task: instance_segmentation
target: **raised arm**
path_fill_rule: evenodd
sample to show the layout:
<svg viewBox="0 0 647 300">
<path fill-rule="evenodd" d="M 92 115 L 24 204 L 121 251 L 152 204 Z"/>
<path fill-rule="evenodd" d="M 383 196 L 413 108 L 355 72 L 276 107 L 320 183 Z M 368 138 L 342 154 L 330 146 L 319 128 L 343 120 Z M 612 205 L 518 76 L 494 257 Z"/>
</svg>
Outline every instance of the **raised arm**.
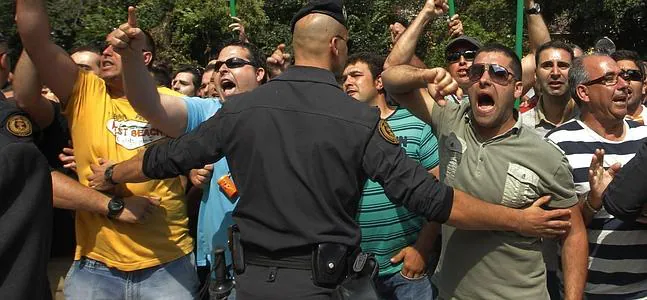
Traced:
<svg viewBox="0 0 647 300">
<path fill-rule="evenodd" d="M 528 93 L 526 92 L 535 85 L 535 70 L 536 68 L 535 53 L 540 46 L 551 40 L 550 34 L 547 26 L 541 14 L 540 13 L 534 14 L 530 14 L 526 13 L 527 19 L 528 35 L 530 47 L 530 53 L 522 58 L 522 66 L 523 70 L 522 74 L 523 90 L 523 94 Z M 524 0 L 525 9 L 527 10 L 535 6 L 535 0 Z"/>
<path fill-rule="evenodd" d="M 404 106 L 417 117 L 426 123 L 431 125 L 431 114 L 438 98 L 438 105 L 445 105 L 444 96 L 454 93 L 458 91 L 458 84 L 451 77 L 447 71 L 441 68 L 427 69 L 421 69 L 406 65 L 399 65 L 388 69 L 382 73 L 382 79 L 385 88 L 394 100 Z"/>
<path fill-rule="evenodd" d="M 54 121 L 54 109 L 51 102 L 41 95 L 42 84 L 34 66 L 30 58 L 24 50 L 15 68 L 13 85 L 16 102 L 19 108 L 28 113 L 33 121 L 41 128 L 46 128 Z"/>
<path fill-rule="evenodd" d="M 52 41 L 49 34 L 50 30 L 47 13 L 44 5 L 43 0 L 16 0 L 16 22 L 23 46 L 29 54 L 38 72 L 41 81 L 51 89 L 58 97 L 64 108 L 68 99 L 72 92 L 78 75 L 79 69 L 66 52 Z"/>
<path fill-rule="evenodd" d="M 417 43 L 425 27 L 429 22 L 431 20 L 447 12 L 448 8 L 447 0 L 427 0 L 419 14 L 410 25 L 397 40 L 391 52 L 385 61 L 384 68 L 387 69 L 393 66 L 409 64 L 414 56 Z"/>
<path fill-rule="evenodd" d="M 154 127 L 158 128 L 171 137 L 177 137 L 184 133 L 187 125 L 187 108 L 183 99 L 175 96 L 159 94 L 154 79 L 150 75 L 144 62 L 143 53 L 146 38 L 142 30 L 137 27 L 135 7 L 128 7 L 128 21 L 110 34 L 107 41 L 121 57 L 123 68 L 123 79 L 126 97 L 134 109 Z"/>
</svg>

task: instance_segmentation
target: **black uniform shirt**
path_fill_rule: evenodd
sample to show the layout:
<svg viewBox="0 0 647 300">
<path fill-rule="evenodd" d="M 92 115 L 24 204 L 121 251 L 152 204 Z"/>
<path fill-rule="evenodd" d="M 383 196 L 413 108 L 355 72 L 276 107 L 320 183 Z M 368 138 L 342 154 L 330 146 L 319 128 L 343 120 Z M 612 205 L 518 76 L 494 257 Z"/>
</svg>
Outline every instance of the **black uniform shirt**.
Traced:
<svg viewBox="0 0 647 300">
<path fill-rule="evenodd" d="M 47 264 L 50 250 L 52 215 L 52 183 L 46 160 L 33 143 L 33 136 L 36 130 L 25 113 L 19 110 L 13 103 L 7 101 L 0 91 L 0 299 L 52 299 L 47 280 Z"/>
<path fill-rule="evenodd" d="M 225 154 L 235 182 L 239 190 L 240 199 L 233 215 L 234 221 L 239 225 L 243 241 L 260 246 L 270 251 L 324 242 L 335 242 L 353 246 L 359 246 L 360 232 L 354 218 L 362 189 L 368 176 L 382 184 L 386 193 L 393 202 L 403 204 L 409 209 L 435 221 L 444 222 L 449 218 L 454 190 L 436 181 L 425 169 L 409 158 L 395 140 L 387 141 L 389 130 L 380 121 L 378 111 L 353 99 L 341 91 L 332 73 L 323 69 L 294 66 L 270 82 L 250 92 L 231 97 L 216 114 L 194 131 L 168 143 L 153 145 L 145 153 L 143 171 L 149 178 L 162 178 L 175 176 L 217 160 Z"/>
</svg>

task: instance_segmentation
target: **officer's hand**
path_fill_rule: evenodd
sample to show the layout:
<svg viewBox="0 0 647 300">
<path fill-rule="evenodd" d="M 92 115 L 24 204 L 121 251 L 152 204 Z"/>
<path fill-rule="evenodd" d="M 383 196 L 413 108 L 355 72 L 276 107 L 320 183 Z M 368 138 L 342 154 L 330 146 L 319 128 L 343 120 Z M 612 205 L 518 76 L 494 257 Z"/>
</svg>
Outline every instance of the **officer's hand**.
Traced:
<svg viewBox="0 0 647 300">
<path fill-rule="evenodd" d="M 453 39 L 458 37 L 464 34 L 464 31 L 462 22 L 460 19 L 459 15 L 455 14 L 456 15 L 452 16 L 450 20 L 448 25 L 449 27 L 449 35 L 450 39 Z"/>
<path fill-rule="evenodd" d="M 404 260 L 403 266 L 401 272 L 402 275 L 408 278 L 418 278 L 426 275 L 428 257 L 422 254 L 423 251 L 419 251 L 416 247 L 412 246 L 408 246 L 403 249 L 396 255 L 390 259 L 392 264 L 396 264 L 403 260 Z"/>
<path fill-rule="evenodd" d="M 86 178 L 89 182 L 89 187 L 101 191 L 109 191 L 113 189 L 114 185 L 107 181 L 105 177 L 105 170 L 110 166 L 114 164 L 114 162 L 108 160 L 104 160 L 101 158 L 99 158 L 99 165 L 94 164 L 90 166 L 93 173 Z"/>
<path fill-rule="evenodd" d="M 201 169 L 192 169 L 189 174 L 189 177 L 193 185 L 199 188 L 203 188 L 205 186 L 204 185 L 208 184 L 212 176 L 213 166 L 212 164 L 208 164 L 210 165 L 206 165 Z"/>
<path fill-rule="evenodd" d="M 427 88 L 429 95 L 435 100 L 437 104 L 441 106 L 446 106 L 447 102 L 444 97 L 451 94 L 456 94 L 460 97 L 462 96 L 458 84 L 445 69 L 441 68 L 435 68 L 431 69 L 426 69 L 424 75 L 425 79 L 428 83 Z"/>
<path fill-rule="evenodd" d="M 124 198 L 124 208 L 120 214 L 115 218 L 121 222 L 132 223 L 142 223 L 153 213 L 156 208 L 160 206 L 160 200 L 157 198 L 153 198 L 137 196 L 133 196 Z"/>
<path fill-rule="evenodd" d="M 63 163 L 63 167 L 67 169 L 69 169 L 75 172 L 76 172 L 76 163 L 74 153 L 74 149 L 72 148 L 63 148 L 62 152 L 58 156 L 59 160 Z"/>
<path fill-rule="evenodd" d="M 522 210 L 522 216 L 517 228 L 517 232 L 526 236 L 550 238 L 558 237 L 564 234 L 569 230 L 571 225 L 570 218 L 571 211 L 568 209 L 564 209 L 544 210 L 541 206 L 548 203 L 550 200 L 550 196 L 543 196 L 536 201 L 529 207 Z"/>
<path fill-rule="evenodd" d="M 590 189 L 588 196 L 588 200 L 591 205 L 598 209 L 602 206 L 602 196 L 607 187 L 615 176 L 621 169 L 621 165 L 617 162 L 606 170 L 605 170 L 603 166 L 605 150 L 597 148 L 592 157 L 588 172 L 588 174 Z"/>
<path fill-rule="evenodd" d="M 270 77 L 273 78 L 277 76 L 286 71 L 289 66 L 291 62 L 290 59 L 292 54 L 287 53 L 285 49 L 286 45 L 282 43 L 283 44 L 279 44 L 271 56 L 267 58 L 266 62 L 270 73 Z"/>
<path fill-rule="evenodd" d="M 441 16 L 446 13 L 449 9 L 448 2 L 447 0 L 427 0 L 424 7 L 423 8 L 422 12 L 428 14 L 429 17 L 434 18 Z"/>
<path fill-rule="evenodd" d="M 146 38 L 142 30 L 138 28 L 137 22 L 136 9 L 131 6 L 128 9 L 128 18 L 127 22 L 121 25 L 107 36 L 106 40 L 108 44 L 112 46 L 115 51 L 121 55 L 141 55 L 142 50 L 146 48 L 145 43 Z"/>
<path fill-rule="evenodd" d="M 243 42 L 249 42 L 249 40 L 246 34 L 244 24 L 243 26 L 242 21 L 240 18 L 236 17 L 231 17 L 234 21 L 234 23 L 231 23 L 228 27 L 234 32 L 238 31 L 239 35 L 239 40 Z"/>
</svg>

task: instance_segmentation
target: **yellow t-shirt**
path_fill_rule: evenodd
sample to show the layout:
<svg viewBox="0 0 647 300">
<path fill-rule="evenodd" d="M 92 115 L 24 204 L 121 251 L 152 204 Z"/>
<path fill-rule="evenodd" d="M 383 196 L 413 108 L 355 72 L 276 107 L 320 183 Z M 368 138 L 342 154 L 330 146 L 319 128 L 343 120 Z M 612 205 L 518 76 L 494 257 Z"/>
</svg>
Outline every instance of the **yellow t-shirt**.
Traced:
<svg viewBox="0 0 647 300">
<path fill-rule="evenodd" d="M 193 251 L 193 241 L 189 235 L 184 190 L 179 178 L 163 180 L 153 180 L 143 183 L 118 185 L 116 194 L 123 197 L 132 195 L 161 197 L 161 206 L 141 224 L 130 224 L 111 220 L 100 214 L 78 211 L 76 215 L 76 238 L 77 242 L 75 261 L 83 256 L 100 261 L 111 267 L 124 271 L 131 271 L 151 267 L 177 259 Z M 134 156 L 148 145 L 166 137 L 160 130 L 153 128 L 145 119 L 138 115 L 125 98 L 111 98 L 104 81 L 92 73 L 80 71 L 73 92 L 70 97 L 64 112 L 70 127 L 77 165 L 77 171 L 81 184 L 88 186 L 87 177 L 92 174 L 90 164 L 98 164 L 98 158 L 121 162 Z M 161 93 L 179 95 L 171 90 L 165 88 L 157 90 Z"/>
</svg>

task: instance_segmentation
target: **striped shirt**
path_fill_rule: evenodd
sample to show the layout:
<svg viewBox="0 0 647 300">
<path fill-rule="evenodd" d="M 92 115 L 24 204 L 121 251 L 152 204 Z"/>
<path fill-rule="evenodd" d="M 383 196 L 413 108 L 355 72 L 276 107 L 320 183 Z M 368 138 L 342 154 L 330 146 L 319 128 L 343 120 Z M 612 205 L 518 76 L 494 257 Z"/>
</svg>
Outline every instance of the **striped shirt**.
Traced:
<svg viewBox="0 0 647 300">
<path fill-rule="evenodd" d="M 588 300 L 593 299 L 647 299 L 647 225 L 623 222 L 609 214 L 603 208 L 593 218 L 591 223 L 587 227 L 589 245 L 588 274 L 585 292 Z M 604 166 L 608 167 L 618 162 L 623 165 L 633 158 L 647 136 L 647 126 L 641 126 L 637 123 L 632 121 L 625 121 L 625 137 L 623 141 L 612 141 L 605 139 L 593 131 L 578 118 L 565 123 L 549 133 L 547 138 L 557 144 L 565 153 L 571 165 L 577 193 L 581 195 L 589 192 L 588 169 L 595 149 L 600 148 L 605 150 Z"/>
<path fill-rule="evenodd" d="M 400 205 L 396 206 L 388 199 L 379 183 L 369 180 L 364 187 L 359 204 L 359 211 L 357 219 L 361 229 L 362 238 L 361 243 L 362 250 L 375 254 L 380 268 L 379 276 L 397 273 L 401 270 L 402 264 L 391 264 L 390 258 L 395 255 L 402 249 L 414 243 L 423 225 L 423 219 Z M 386 119 L 407 155 L 417 161 L 427 169 L 433 169 L 439 162 L 437 138 L 433 135 L 431 127 L 415 117 L 407 110 L 399 107 L 393 114 Z"/>
</svg>

